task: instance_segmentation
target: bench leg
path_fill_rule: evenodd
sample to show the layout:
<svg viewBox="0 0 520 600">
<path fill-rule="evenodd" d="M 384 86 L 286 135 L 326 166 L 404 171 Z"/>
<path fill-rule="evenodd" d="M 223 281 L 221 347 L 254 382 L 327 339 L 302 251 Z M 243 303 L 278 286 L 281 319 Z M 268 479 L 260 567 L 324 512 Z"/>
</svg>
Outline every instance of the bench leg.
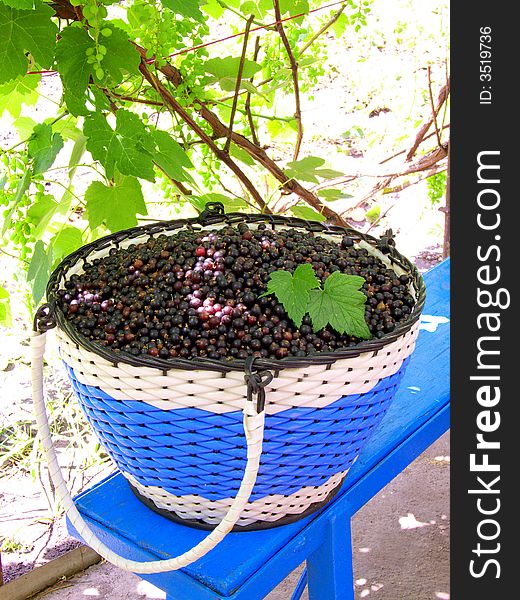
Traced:
<svg viewBox="0 0 520 600">
<path fill-rule="evenodd" d="M 321 545 L 307 560 L 308 582 L 309 600 L 354 600 L 351 532 L 350 517 L 343 514 L 332 518 L 327 525 L 324 538 Z"/>
</svg>

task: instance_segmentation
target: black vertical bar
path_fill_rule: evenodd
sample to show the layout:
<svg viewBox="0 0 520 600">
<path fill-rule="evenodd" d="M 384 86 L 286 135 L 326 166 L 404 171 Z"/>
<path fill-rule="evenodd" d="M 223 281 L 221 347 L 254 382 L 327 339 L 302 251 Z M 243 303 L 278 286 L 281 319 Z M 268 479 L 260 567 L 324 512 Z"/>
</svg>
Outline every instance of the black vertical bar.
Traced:
<svg viewBox="0 0 520 600">
<path fill-rule="evenodd" d="M 518 82 L 518 3 L 471 1 L 451 4 L 452 74 L 451 195 L 452 235 L 452 474 L 451 487 L 452 509 L 452 600 L 506 599 L 520 597 L 517 581 L 520 567 L 513 566 L 519 517 L 513 514 L 520 506 L 519 494 L 513 492 L 513 485 L 519 478 L 520 434 L 518 418 L 519 393 L 512 386 L 513 372 L 518 362 L 520 327 L 512 286 L 519 278 L 518 260 L 519 185 L 513 190 L 513 173 L 520 174 L 518 143 Z"/>
</svg>

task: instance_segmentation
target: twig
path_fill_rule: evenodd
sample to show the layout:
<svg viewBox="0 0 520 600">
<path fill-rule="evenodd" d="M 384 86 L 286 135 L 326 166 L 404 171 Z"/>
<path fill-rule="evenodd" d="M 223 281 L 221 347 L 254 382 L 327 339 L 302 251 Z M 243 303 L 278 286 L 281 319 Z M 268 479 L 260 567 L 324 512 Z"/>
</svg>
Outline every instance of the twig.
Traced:
<svg viewBox="0 0 520 600">
<path fill-rule="evenodd" d="M 405 153 L 406 151 L 407 150 L 402 150 L 388 157 L 381 161 L 380 162 L 379 164 L 383 164 Z M 423 137 L 420 143 L 424 142 L 436 134 L 433 132 Z M 449 129 L 451 126 L 450 124 L 446 124 L 441 127 L 441 131 L 445 129 Z"/>
<path fill-rule="evenodd" d="M 343 4 L 339 10 L 319 29 L 304 45 L 299 51 L 299 55 L 303 54 L 316 40 L 336 22 L 344 11 L 346 7 L 346 4 Z"/>
<path fill-rule="evenodd" d="M 144 99 L 145 98 L 139 98 L 131 96 L 121 95 L 111 92 L 112 96 L 116 97 L 119 100 L 127 101 L 132 102 L 139 103 L 152 106 L 156 106 L 160 107 L 164 106 L 164 103 L 156 101 Z"/>
<path fill-rule="evenodd" d="M 441 138 L 437 121 L 437 114 L 435 111 L 432 88 L 431 73 L 431 67 L 429 64 L 427 69 L 428 79 L 428 89 L 431 109 L 432 111 L 432 119 L 434 126 L 437 139 L 438 146 L 441 147 Z"/>
<path fill-rule="evenodd" d="M 264 201 L 256 188 L 245 174 L 231 158 L 228 153 L 220 149 L 215 143 L 211 136 L 207 134 L 170 93 L 161 82 L 156 75 L 149 70 L 146 62 L 142 58 L 139 68 L 145 78 L 160 95 L 168 106 L 174 110 L 222 162 L 227 165 L 243 184 L 251 195 L 262 212 L 271 214 L 271 211 Z"/>
<path fill-rule="evenodd" d="M 287 53 L 290 64 L 293 83 L 295 106 L 295 111 L 294 115 L 297 125 L 297 136 L 293 156 L 293 160 L 297 160 L 299 153 L 303 137 L 303 129 L 301 111 L 299 90 L 298 69 L 298 65 L 295 58 L 281 20 L 281 14 L 279 4 L 279 0 L 273 0 L 273 4 L 275 12 L 275 17 L 277 22 L 276 27 Z"/>
<path fill-rule="evenodd" d="M 239 91 L 240 91 L 246 52 L 249 37 L 249 33 L 254 16 L 251 14 L 247 21 L 239 65 L 232 106 L 229 125 L 228 128 L 228 136 L 224 148 L 224 152 L 228 153 L 231 141 L 234 119 L 236 112 Z"/>
<path fill-rule="evenodd" d="M 430 127 L 432 123 L 432 119 L 425 122 L 419 131 L 414 142 L 414 143 L 408 152 L 406 157 L 406 161 L 410 161 L 413 157 L 424 137 Z M 437 103 L 435 109 L 435 114 L 438 114 L 442 105 L 447 99 L 450 89 L 450 79 L 448 78 L 447 82 L 440 91 L 437 99 Z"/>
<path fill-rule="evenodd" d="M 382 191 L 383 195 L 392 194 L 402 191 L 407 188 L 417 184 L 433 175 L 443 172 L 447 170 L 447 165 L 443 164 L 438 164 L 433 166 L 430 170 L 426 171 L 422 171 L 420 175 L 412 180 L 406 180 L 400 184 L 395 186 L 391 188 L 387 188 Z"/>
<path fill-rule="evenodd" d="M 0 247 L 0 252 L 10 257 L 19 261 L 23 262 L 28 265 L 30 262 L 18 256 L 16 256 L 8 252 L 1 248 Z"/>
<path fill-rule="evenodd" d="M 391 209 L 395 206 L 396 202 L 393 203 L 395 204 L 393 204 L 387 208 L 385 212 L 376 219 L 368 228 L 364 233 L 368 234 L 383 218 L 387 216 Z"/>
<path fill-rule="evenodd" d="M 251 136 L 254 144 L 258 146 L 260 145 L 259 139 L 257 135 L 251 110 L 251 93 L 252 92 L 248 91 L 246 96 L 245 105 L 245 110 L 250 128 L 251 132 Z M 253 62 L 257 60 L 260 48 L 260 36 L 257 36 L 255 42 L 255 48 L 253 58 Z M 250 83 L 252 84 L 254 79 L 254 74 L 250 79 Z"/>
<path fill-rule="evenodd" d="M 322 214 L 331 222 L 340 225 L 348 224 L 339 214 L 322 203 L 317 196 L 294 179 L 288 177 L 275 161 L 268 156 L 264 149 L 256 145 L 243 135 L 232 132 L 232 141 L 247 152 L 252 158 L 266 169 L 281 183 L 284 190 L 297 195 L 307 202 L 313 208 Z M 227 136 L 227 127 L 201 100 L 196 100 L 198 114 L 209 124 L 213 131 L 213 137 L 208 135 L 202 130 L 204 137 L 199 136 L 205 144 L 209 140 L 209 148 L 215 153 L 214 147 L 220 152 L 219 148 L 214 144 L 214 139 Z M 156 66 L 169 82 L 176 86 L 180 85 L 182 78 L 179 71 L 168 62 L 166 65 Z M 146 57 L 146 50 L 137 44 L 133 44 L 142 57 Z M 265 203 L 255 189 L 256 194 L 265 206 Z M 191 122 L 193 121 L 179 105 L 183 113 L 189 117 Z M 231 160 L 229 155 L 224 154 L 227 160 Z M 266 212 L 272 212 L 268 207 Z M 245 177 L 244 173 L 240 171 L 241 175 Z M 252 185 L 249 179 L 247 184 Z M 171 94 L 165 90 L 172 99 Z M 199 130 L 201 128 L 195 123 Z M 217 154 L 221 160 L 225 161 Z"/>
</svg>

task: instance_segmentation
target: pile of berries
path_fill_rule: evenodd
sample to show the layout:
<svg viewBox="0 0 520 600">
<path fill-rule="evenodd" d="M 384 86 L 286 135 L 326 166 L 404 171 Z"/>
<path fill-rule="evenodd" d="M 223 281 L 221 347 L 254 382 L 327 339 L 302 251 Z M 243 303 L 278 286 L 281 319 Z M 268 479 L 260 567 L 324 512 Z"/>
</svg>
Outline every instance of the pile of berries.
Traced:
<svg viewBox="0 0 520 600">
<path fill-rule="evenodd" d="M 172 235 L 161 235 L 123 249 L 111 249 L 106 257 L 86 262 L 82 273 L 71 275 L 58 292 L 59 305 L 65 316 L 82 336 L 117 353 L 124 352 L 134 356 L 147 355 L 164 359 L 205 357 L 225 361 L 255 357 L 281 359 L 288 356 L 302 357 L 322 352 L 331 352 L 357 344 L 360 340 L 327 327 L 314 333 L 307 315 L 299 328 L 289 319 L 284 308 L 274 296 L 259 297 L 266 291 L 271 272 L 282 269 L 292 273 L 299 264 L 310 263 L 322 283 L 333 271 L 363 276 L 366 280 L 361 290 L 366 294 L 365 318 L 372 335 L 378 339 L 393 330 L 398 322 L 408 319 L 415 302 L 410 292 L 408 275 L 399 276 L 379 259 L 356 245 L 351 237 L 346 236 L 337 243 L 310 232 L 299 230 L 273 230 L 262 224 L 255 228 L 242 223 L 237 226 L 226 226 L 219 230 L 184 230 Z"/>
</svg>

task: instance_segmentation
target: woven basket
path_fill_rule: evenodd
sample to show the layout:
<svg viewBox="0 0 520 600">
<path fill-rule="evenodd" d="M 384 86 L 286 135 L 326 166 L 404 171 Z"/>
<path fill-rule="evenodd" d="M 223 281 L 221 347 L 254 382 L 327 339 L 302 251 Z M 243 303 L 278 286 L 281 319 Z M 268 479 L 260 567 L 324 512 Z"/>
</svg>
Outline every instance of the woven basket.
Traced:
<svg viewBox="0 0 520 600">
<path fill-rule="evenodd" d="M 354 460 L 387 411 L 414 348 L 425 292 L 423 280 L 416 268 L 394 248 L 390 237 L 379 240 L 349 229 L 276 216 L 209 213 L 202 218 L 159 223 L 114 234 L 82 248 L 65 259 L 51 276 L 46 295 L 55 315 L 60 352 L 77 397 L 93 429 L 137 496 L 153 509 L 181 522 L 212 529 L 226 514 L 240 486 L 246 462 L 246 443 L 241 416 L 248 389 L 244 381 L 244 360 L 227 363 L 210 359 L 163 359 L 117 354 L 84 338 L 74 330 L 57 305 L 57 291 L 72 274 L 81 272 L 84 261 L 105 256 L 110 250 L 145 241 L 151 236 L 174 233 L 182 229 L 219 229 L 226 224 L 248 223 L 251 229 L 265 222 L 270 229 L 300 228 L 338 242 L 345 233 L 353 237 L 358 245 L 377 255 L 398 274 L 411 275 L 410 291 L 417 300 L 411 315 L 390 334 L 337 351 L 299 358 L 289 357 L 278 360 L 256 359 L 254 367 L 271 373 L 273 378 L 265 388 L 265 429 L 260 469 L 251 497 L 234 529 L 245 530 L 276 526 L 297 520 L 325 505 L 338 490 Z"/>
</svg>

